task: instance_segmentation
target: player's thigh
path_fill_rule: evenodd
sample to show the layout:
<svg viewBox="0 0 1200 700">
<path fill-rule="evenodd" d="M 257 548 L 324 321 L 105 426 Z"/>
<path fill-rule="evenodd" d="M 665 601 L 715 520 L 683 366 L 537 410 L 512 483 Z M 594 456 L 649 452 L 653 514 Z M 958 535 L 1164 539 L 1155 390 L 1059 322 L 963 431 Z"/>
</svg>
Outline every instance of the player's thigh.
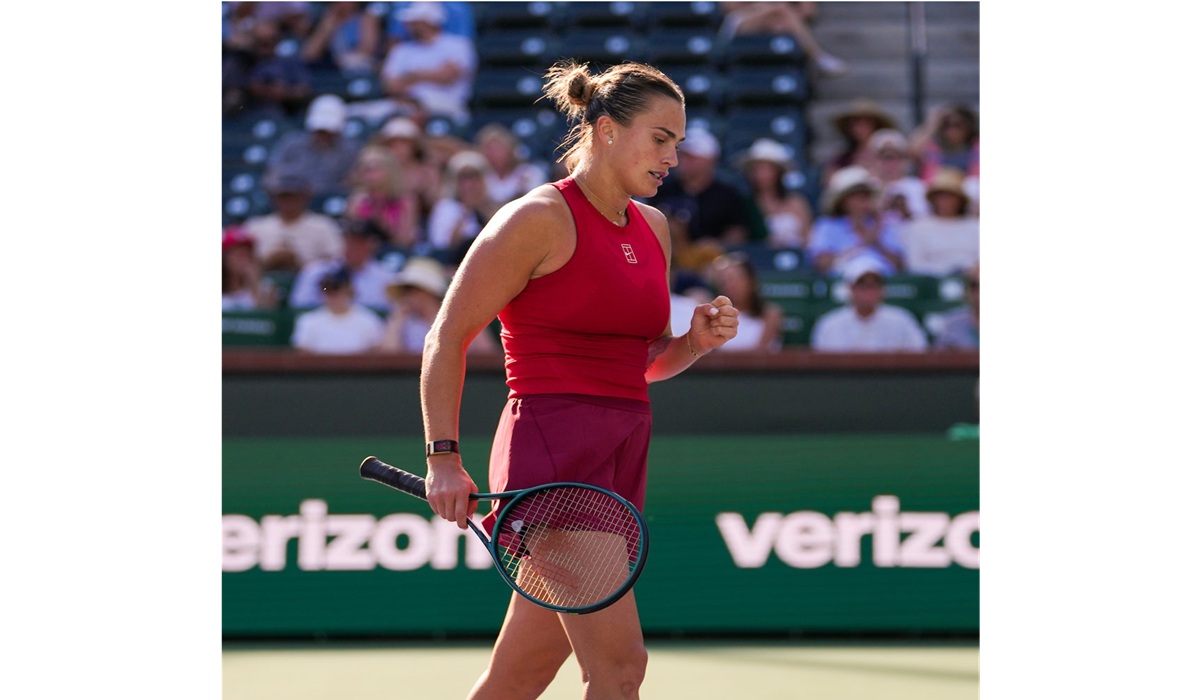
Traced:
<svg viewBox="0 0 1200 700">
<path fill-rule="evenodd" d="M 605 669 L 645 669 L 646 653 L 636 602 L 632 590 L 612 605 L 597 612 L 580 615 L 560 614 L 560 618 L 577 659 L 585 672 L 599 672 Z"/>
<path fill-rule="evenodd" d="M 503 624 L 493 650 L 491 664 L 493 672 L 510 673 L 526 670 L 536 674 L 549 673 L 553 676 L 572 652 L 572 647 L 555 612 L 534 604 L 514 592 Z"/>
</svg>

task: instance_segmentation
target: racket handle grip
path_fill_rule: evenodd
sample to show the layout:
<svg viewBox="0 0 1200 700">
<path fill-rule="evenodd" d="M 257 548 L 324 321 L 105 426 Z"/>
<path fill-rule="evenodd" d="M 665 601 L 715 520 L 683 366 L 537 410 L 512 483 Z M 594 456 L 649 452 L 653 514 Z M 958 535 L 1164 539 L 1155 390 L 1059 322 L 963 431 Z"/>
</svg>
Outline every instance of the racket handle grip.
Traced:
<svg viewBox="0 0 1200 700">
<path fill-rule="evenodd" d="M 418 476 L 392 466 L 385 463 L 373 456 L 367 456 L 360 465 L 360 475 L 365 479 L 372 480 L 390 487 L 404 492 L 423 500 L 427 500 L 426 495 L 425 480 Z"/>
</svg>

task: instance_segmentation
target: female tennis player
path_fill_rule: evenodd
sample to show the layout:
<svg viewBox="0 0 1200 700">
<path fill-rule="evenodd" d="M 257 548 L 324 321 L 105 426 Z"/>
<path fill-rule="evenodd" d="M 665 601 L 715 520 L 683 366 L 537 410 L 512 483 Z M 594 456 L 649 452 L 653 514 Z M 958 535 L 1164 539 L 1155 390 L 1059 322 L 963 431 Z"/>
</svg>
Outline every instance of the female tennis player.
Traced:
<svg viewBox="0 0 1200 700">
<path fill-rule="evenodd" d="M 677 161 L 676 149 L 686 133 L 685 100 L 679 87 L 661 71 L 643 64 L 625 62 L 594 76 L 585 64 L 564 60 L 547 71 L 543 92 L 574 125 L 563 144 L 567 178 L 538 187 L 502 208 L 482 230 L 457 272 L 424 347 L 421 392 L 427 447 L 427 499 L 436 514 L 465 528 L 475 504 L 467 496 L 479 489 L 462 466 L 456 444 L 466 351 L 472 339 L 499 315 L 509 397 L 498 426 L 488 468 L 492 492 L 525 488 L 553 481 L 572 481 L 604 486 L 643 508 L 651 421 L 647 383 L 670 378 L 737 334 L 738 312 L 725 296 L 696 307 L 686 335 L 673 338 L 669 322 L 668 270 L 671 253 L 667 219 L 656 209 L 631 199 L 653 196 Z M 538 606 L 514 593 L 489 663 L 469 698 L 538 698 L 573 651 L 581 667 L 585 698 L 636 698 L 648 662 L 633 592 L 598 613 L 568 616 Z"/>
</svg>

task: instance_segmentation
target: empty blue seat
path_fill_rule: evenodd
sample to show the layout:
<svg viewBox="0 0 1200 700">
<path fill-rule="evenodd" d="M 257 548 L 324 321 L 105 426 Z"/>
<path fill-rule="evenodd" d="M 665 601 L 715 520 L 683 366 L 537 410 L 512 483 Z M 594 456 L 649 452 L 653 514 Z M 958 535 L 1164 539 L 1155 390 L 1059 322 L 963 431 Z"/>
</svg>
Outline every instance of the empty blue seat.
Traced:
<svg viewBox="0 0 1200 700">
<path fill-rule="evenodd" d="M 542 28 L 506 28 L 483 32 L 475 42 L 481 66 L 503 66 L 512 65 L 544 67 L 548 62 L 548 58 L 556 47 L 558 43 L 553 35 Z"/>
<path fill-rule="evenodd" d="M 554 2 L 476 2 L 472 3 L 477 29 L 481 36 L 488 29 L 518 27 L 550 27 L 554 10 Z"/>
<path fill-rule="evenodd" d="M 717 60 L 717 43 L 712 31 L 704 28 L 682 28 L 648 32 L 646 36 L 646 60 L 661 68 L 661 64 L 700 64 L 711 67 Z"/>
<path fill-rule="evenodd" d="M 605 65 L 614 65 L 628 60 L 645 61 L 644 51 L 645 41 L 640 35 L 617 28 L 578 28 L 566 30 L 563 34 L 557 51 L 558 57 Z"/>
<path fill-rule="evenodd" d="M 769 104 L 774 105 L 800 105 L 808 98 L 808 86 L 806 76 L 801 69 L 788 66 L 735 66 L 726 71 L 729 101 L 733 105 Z"/>
<path fill-rule="evenodd" d="M 481 66 L 475 80 L 474 102 L 478 105 L 495 107 L 532 106 L 542 93 L 543 78 L 541 71 L 515 67 L 502 67 L 496 68 Z"/>
<path fill-rule="evenodd" d="M 645 21 L 645 2 L 585 2 L 563 2 L 555 3 L 553 12 L 555 25 L 566 27 L 611 27 L 629 31 L 640 31 Z"/>
<path fill-rule="evenodd" d="M 770 138 L 782 144 L 792 152 L 792 157 L 800 167 L 805 166 L 808 141 L 808 130 L 804 110 L 797 106 L 751 106 L 735 107 L 727 112 L 724 145 L 728 153 L 735 154 L 749 148 L 758 138 Z"/>
<path fill-rule="evenodd" d="M 727 66 L 756 65 L 770 65 L 803 66 L 807 56 L 794 37 L 786 34 L 750 34 L 735 36 L 724 41 L 721 46 L 721 59 Z"/>
<path fill-rule="evenodd" d="M 721 72 L 708 65 L 669 65 L 663 64 L 657 66 L 682 89 L 691 115 L 691 106 L 720 106 L 724 101 L 726 82 Z"/>
<path fill-rule="evenodd" d="M 717 2 L 645 2 L 643 10 L 646 24 L 649 28 L 656 29 L 672 27 L 701 27 L 715 29 L 722 23 L 723 15 Z"/>
</svg>

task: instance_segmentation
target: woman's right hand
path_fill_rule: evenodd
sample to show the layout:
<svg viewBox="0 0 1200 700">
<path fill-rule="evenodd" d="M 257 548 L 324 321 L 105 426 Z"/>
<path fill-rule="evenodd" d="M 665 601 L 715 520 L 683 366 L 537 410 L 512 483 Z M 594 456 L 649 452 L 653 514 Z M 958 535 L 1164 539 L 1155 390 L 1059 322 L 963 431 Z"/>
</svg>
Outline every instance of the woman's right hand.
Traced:
<svg viewBox="0 0 1200 700">
<path fill-rule="evenodd" d="M 435 455 L 427 458 L 426 498 L 434 512 L 444 519 L 456 523 L 460 529 L 467 529 L 467 520 L 475 511 L 478 502 L 469 498 L 470 494 L 477 493 L 478 489 L 474 481 L 462 466 L 460 454 L 452 453 L 443 455 Z"/>
</svg>

